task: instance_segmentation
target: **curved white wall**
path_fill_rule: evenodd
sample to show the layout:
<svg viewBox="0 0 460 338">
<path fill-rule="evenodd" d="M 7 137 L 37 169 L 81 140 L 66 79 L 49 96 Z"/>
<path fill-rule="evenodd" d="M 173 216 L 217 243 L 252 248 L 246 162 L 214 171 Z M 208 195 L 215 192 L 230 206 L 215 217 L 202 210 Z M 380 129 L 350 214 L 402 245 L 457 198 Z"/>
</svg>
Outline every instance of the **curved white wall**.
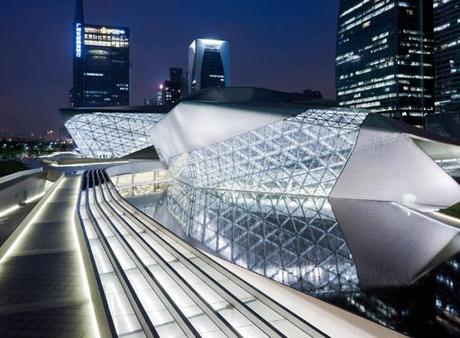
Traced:
<svg viewBox="0 0 460 338">
<path fill-rule="evenodd" d="M 331 198 L 344 198 L 379 201 L 392 201 L 407 205 L 427 205 L 439 207 L 449 206 L 460 201 L 460 186 L 417 145 L 409 134 L 398 132 L 369 129 L 362 127 L 359 135 L 357 144 L 352 154 L 331 193 Z"/>
</svg>

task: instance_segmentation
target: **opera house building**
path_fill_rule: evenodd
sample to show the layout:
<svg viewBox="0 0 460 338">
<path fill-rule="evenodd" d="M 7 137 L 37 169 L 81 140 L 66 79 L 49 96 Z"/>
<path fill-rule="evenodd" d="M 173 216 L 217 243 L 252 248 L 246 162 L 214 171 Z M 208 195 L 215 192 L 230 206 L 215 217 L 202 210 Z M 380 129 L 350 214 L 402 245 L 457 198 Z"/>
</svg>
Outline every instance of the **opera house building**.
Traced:
<svg viewBox="0 0 460 338">
<path fill-rule="evenodd" d="M 460 144 L 374 113 L 337 107 L 330 102 L 305 100 L 302 96 L 262 89 L 229 87 L 200 90 L 171 107 L 61 108 L 61 116 L 82 157 L 72 162 L 46 159 L 46 166 L 55 176 L 40 174 L 42 195 L 31 216 L 25 218 L 0 249 L 0 262 L 11 280 L 32 266 L 20 263 L 32 256 L 36 266 L 50 270 L 56 283 L 21 279 L 38 304 L 45 324 L 51 310 L 67 335 L 114 337 L 350 337 L 457 336 L 460 311 L 458 288 L 460 281 L 460 223 L 454 214 L 460 199 Z M 8 314 L 9 324 L 28 311 L 16 304 L 15 314 Z M 37 260 L 47 254 L 49 265 Z M 7 295 L 14 306 L 19 298 Z"/>
</svg>

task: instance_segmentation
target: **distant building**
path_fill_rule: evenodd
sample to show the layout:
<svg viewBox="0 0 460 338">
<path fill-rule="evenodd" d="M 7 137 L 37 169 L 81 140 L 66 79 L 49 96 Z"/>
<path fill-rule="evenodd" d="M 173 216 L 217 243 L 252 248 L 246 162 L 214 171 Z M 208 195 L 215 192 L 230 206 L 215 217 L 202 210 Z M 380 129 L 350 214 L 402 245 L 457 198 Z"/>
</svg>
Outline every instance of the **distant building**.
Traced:
<svg viewBox="0 0 460 338">
<path fill-rule="evenodd" d="M 434 58 L 435 62 L 435 106 L 436 112 L 460 111 L 460 45 L 459 41 L 460 35 L 460 2 L 456 1 L 434 0 L 434 26 L 435 48 Z"/>
<path fill-rule="evenodd" d="M 175 105 L 185 96 L 186 92 L 186 79 L 184 76 L 182 68 L 170 68 L 170 79 L 165 81 L 159 85 L 158 89 L 154 92 L 153 97 L 144 100 L 145 105 Z"/>
<path fill-rule="evenodd" d="M 184 81 L 183 68 L 170 68 L 170 80 L 165 81 L 163 85 L 164 97 L 164 104 L 177 104 L 184 95 L 185 94 L 184 89 L 184 84 L 183 86 Z"/>
<path fill-rule="evenodd" d="M 152 98 L 148 99 L 145 99 L 145 105 L 161 106 L 164 105 L 164 89 L 163 84 L 160 84 L 158 88 L 154 93 Z"/>
<path fill-rule="evenodd" d="M 93 106 L 128 106 L 130 99 L 130 72 L 129 49 L 129 29 L 124 27 L 118 27 L 103 25 L 92 25 L 84 23 L 83 7 L 82 0 L 77 0 L 76 15 L 73 30 L 73 87 L 70 92 L 70 105 L 74 107 Z"/>
<path fill-rule="evenodd" d="M 191 44 L 189 48 L 189 72 L 188 87 L 190 92 L 213 87 L 225 87 L 230 86 L 231 81 L 230 74 L 230 57 L 229 44 L 227 41 L 208 39 L 196 39 Z"/>
<path fill-rule="evenodd" d="M 304 90 L 303 91 L 303 96 L 307 99 L 323 99 L 323 95 L 322 95 L 321 91 L 317 90 L 306 89 Z"/>
<path fill-rule="evenodd" d="M 336 81 L 337 99 L 340 105 L 346 107 L 361 108 L 416 125 L 422 125 L 424 116 L 434 111 L 433 29 L 432 15 L 433 0 L 376 0 L 372 1 L 354 0 L 340 0 L 336 64 Z"/>
</svg>

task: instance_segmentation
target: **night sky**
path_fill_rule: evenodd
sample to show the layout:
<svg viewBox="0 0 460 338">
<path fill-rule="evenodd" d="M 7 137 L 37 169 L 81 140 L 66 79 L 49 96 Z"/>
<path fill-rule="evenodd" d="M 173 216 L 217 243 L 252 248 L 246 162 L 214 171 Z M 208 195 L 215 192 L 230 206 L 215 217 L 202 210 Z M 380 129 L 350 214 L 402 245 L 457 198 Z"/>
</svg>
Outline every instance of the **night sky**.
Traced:
<svg viewBox="0 0 460 338">
<path fill-rule="evenodd" d="M 85 0 L 85 21 L 89 23 L 126 26 L 130 28 L 131 40 L 131 105 L 143 104 L 143 99 L 151 96 L 158 84 L 167 78 L 169 67 L 187 67 L 188 45 L 195 38 L 217 38 L 229 40 L 231 49 L 232 86 L 255 86 L 290 91 L 300 91 L 305 88 L 320 89 L 326 97 L 334 98 L 334 68 L 336 24 L 338 0 L 330 0 L 117 0 Z M 18 133 L 43 132 L 50 129 L 58 129 L 61 125 L 57 109 L 68 105 L 68 91 L 71 87 L 72 75 L 71 33 L 75 4 L 75 0 L 1 0 L 0 19 L 1 50 L 0 55 L 0 131 Z"/>
</svg>

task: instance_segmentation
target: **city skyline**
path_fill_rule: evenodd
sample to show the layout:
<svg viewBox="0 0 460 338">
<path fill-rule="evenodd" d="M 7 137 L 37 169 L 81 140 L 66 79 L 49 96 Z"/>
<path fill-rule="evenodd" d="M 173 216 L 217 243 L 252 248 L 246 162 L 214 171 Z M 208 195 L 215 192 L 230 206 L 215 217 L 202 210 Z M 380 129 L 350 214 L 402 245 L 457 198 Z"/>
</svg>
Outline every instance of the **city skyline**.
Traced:
<svg viewBox="0 0 460 338">
<path fill-rule="evenodd" d="M 157 4 L 144 0 L 125 2 L 117 0 L 105 2 L 99 0 L 85 3 L 85 17 L 88 22 L 130 27 L 132 36 L 131 57 L 132 104 L 140 105 L 145 97 L 149 97 L 167 75 L 170 67 L 186 67 L 189 42 L 196 38 L 219 38 L 227 40 L 232 44 L 232 61 L 233 85 L 264 87 L 288 91 L 300 91 L 306 88 L 321 90 L 327 98 L 335 98 L 334 74 L 336 20 L 338 2 L 320 4 L 297 1 L 290 6 L 283 6 L 277 1 L 267 1 L 262 5 L 240 1 L 204 2 L 198 4 L 185 1 Z M 71 0 L 64 2 L 52 0 L 45 3 L 34 1 L 9 1 L 0 15 L 2 24 L 2 41 L 10 48 L 1 57 L 3 80 L 0 90 L 3 121 L 1 131 L 23 133 L 40 132 L 44 129 L 57 129 L 62 125 L 57 110 L 68 105 L 68 90 L 72 81 L 71 63 L 72 25 L 75 2 Z M 177 20 L 181 20 L 180 28 L 170 29 Z M 35 120 L 39 115 L 42 127 L 38 127 Z M 226 17 L 215 15 L 224 12 Z"/>
</svg>

